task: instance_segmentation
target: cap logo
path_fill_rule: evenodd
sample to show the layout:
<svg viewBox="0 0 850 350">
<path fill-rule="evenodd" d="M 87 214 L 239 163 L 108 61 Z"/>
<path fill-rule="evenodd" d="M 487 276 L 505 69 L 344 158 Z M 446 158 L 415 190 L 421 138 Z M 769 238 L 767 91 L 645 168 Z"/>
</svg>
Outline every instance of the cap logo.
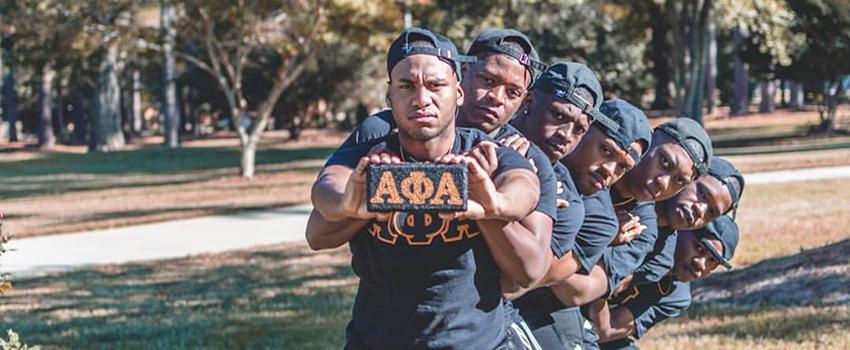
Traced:
<svg viewBox="0 0 850 350">
<path fill-rule="evenodd" d="M 554 94 L 556 96 L 563 99 L 564 98 L 567 96 L 567 92 L 565 90 L 559 89 L 555 89 Z"/>
<path fill-rule="evenodd" d="M 524 54 L 521 54 L 518 60 L 523 65 L 527 65 L 529 61 L 529 57 L 527 54 L 523 53 Z"/>
</svg>

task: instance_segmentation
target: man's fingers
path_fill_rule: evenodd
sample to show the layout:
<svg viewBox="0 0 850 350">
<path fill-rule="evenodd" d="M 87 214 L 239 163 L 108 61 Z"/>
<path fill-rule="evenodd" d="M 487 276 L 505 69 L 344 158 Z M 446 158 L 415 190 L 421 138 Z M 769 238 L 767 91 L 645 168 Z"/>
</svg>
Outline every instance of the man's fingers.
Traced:
<svg viewBox="0 0 850 350">
<path fill-rule="evenodd" d="M 529 162 L 531 166 L 534 173 L 537 173 L 538 171 L 538 169 L 535 163 L 534 159 L 529 159 Z"/>
<path fill-rule="evenodd" d="M 569 206 L 569 202 L 565 200 L 561 199 L 557 199 L 556 201 L 557 205 L 558 208 L 562 208 L 567 207 Z"/>
</svg>

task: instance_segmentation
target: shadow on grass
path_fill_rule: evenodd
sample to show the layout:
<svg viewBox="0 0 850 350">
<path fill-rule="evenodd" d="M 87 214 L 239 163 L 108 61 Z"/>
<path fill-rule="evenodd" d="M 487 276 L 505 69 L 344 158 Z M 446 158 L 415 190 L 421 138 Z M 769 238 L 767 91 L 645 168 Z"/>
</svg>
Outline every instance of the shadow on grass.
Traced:
<svg viewBox="0 0 850 350">
<path fill-rule="evenodd" d="M 808 339 L 817 339 L 826 332 L 850 329 L 850 309 L 845 305 L 828 306 L 824 305 L 804 307 L 765 306 L 733 307 L 718 305 L 709 306 L 698 305 L 689 310 L 683 317 L 696 321 L 693 326 L 686 329 L 670 332 L 673 336 L 692 336 L 697 333 L 701 336 L 714 335 L 750 340 L 754 337 L 765 340 L 770 339 L 794 343 Z"/>
<path fill-rule="evenodd" d="M 842 241 L 817 248 L 806 250 L 794 255 L 765 260 L 746 268 L 713 275 L 707 279 L 694 284 L 695 300 L 701 303 L 716 303 L 741 306 L 752 305 L 822 305 L 847 304 L 850 300 L 850 238 Z"/>
<path fill-rule="evenodd" d="M 221 147 L 189 148 L 170 149 L 158 146 L 153 146 L 135 150 L 105 153 L 83 154 L 72 154 L 54 153 L 41 158 L 1 163 L 5 171 L 0 172 L 0 177 L 35 176 L 54 174 L 146 174 L 240 167 L 241 153 L 240 149 Z M 256 151 L 256 165 L 283 163 L 300 160 L 321 159 L 328 157 L 335 148 L 331 147 L 309 147 L 298 149 L 263 149 Z"/>
<path fill-rule="evenodd" d="M 6 296 L 0 297 L 0 319 L 4 328 L 16 329 L 28 343 L 53 348 L 115 349 L 120 348 L 180 349 L 186 348 L 231 349 L 265 348 L 308 349 L 339 348 L 343 342 L 345 326 L 349 318 L 357 281 L 350 270 L 347 250 L 340 249 L 327 253 L 312 253 L 302 243 L 261 249 L 257 251 L 205 256 L 150 263 L 104 267 L 16 281 L 15 288 Z"/>
</svg>

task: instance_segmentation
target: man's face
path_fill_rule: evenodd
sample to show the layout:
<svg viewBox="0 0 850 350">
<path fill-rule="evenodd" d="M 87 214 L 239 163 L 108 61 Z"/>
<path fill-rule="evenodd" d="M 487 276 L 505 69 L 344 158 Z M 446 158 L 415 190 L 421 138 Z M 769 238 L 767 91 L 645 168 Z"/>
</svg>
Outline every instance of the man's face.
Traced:
<svg viewBox="0 0 850 350">
<path fill-rule="evenodd" d="M 674 266 L 672 271 L 674 277 L 678 280 L 685 282 L 689 282 L 708 277 L 720 264 L 703 244 L 695 231 L 683 231 L 678 233 Z M 723 254 L 723 247 L 719 240 L 709 236 L 708 240 L 717 251 Z"/>
<path fill-rule="evenodd" d="M 466 66 L 462 85 L 467 98 L 461 107 L 461 112 L 459 116 L 459 125 L 479 129 L 485 132 L 489 133 L 507 123 L 519 108 L 526 94 L 530 77 L 525 67 L 512 57 L 502 54 L 488 54 L 484 58 L 473 64 Z"/>
<path fill-rule="evenodd" d="M 622 186 L 617 188 L 623 190 L 639 201 L 661 201 L 672 197 L 693 181 L 695 173 L 694 164 L 686 151 L 680 144 L 663 132 L 654 132 L 652 144 L 637 166 L 624 177 Z"/>
<path fill-rule="evenodd" d="M 398 129 L 400 134 L 419 141 L 426 141 L 441 135 L 450 130 L 454 125 L 455 112 L 457 105 L 463 102 L 463 92 L 451 66 L 447 63 L 432 55 L 413 55 L 398 62 L 392 70 L 388 90 L 388 97 Z"/>
<path fill-rule="evenodd" d="M 557 161 L 569 154 L 575 149 L 582 137 L 589 128 L 590 122 L 589 117 L 576 106 L 560 99 L 551 94 L 543 92 L 531 92 L 526 99 L 528 114 L 524 132 L 526 137 L 541 148 L 548 157 L 551 162 Z"/>
<path fill-rule="evenodd" d="M 708 174 L 699 178 L 673 197 L 657 204 L 659 218 L 663 220 L 671 228 L 677 230 L 694 229 L 703 227 L 709 222 L 717 218 L 732 207 L 732 197 L 727 187 L 718 179 Z"/>
<path fill-rule="evenodd" d="M 572 153 L 566 156 L 563 161 L 575 179 L 578 191 L 583 195 L 589 195 L 608 187 L 618 180 L 636 164 L 628 153 L 620 147 L 598 127 L 591 127 L 587 134 L 583 137 Z M 643 146 L 636 142 L 629 146 L 639 153 L 643 152 Z"/>
</svg>

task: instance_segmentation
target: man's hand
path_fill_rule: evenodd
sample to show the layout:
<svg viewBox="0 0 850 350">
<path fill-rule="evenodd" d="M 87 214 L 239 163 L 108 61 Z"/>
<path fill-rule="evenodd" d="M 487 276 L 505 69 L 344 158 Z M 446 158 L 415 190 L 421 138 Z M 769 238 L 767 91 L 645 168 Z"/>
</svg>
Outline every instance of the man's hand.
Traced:
<svg viewBox="0 0 850 350">
<path fill-rule="evenodd" d="M 567 207 L 569 206 L 569 202 L 563 199 L 559 198 L 556 199 L 557 208 L 562 208 Z M 558 195 L 562 194 L 565 190 L 563 182 L 559 181 L 557 181 L 557 188 L 556 192 Z"/>
<path fill-rule="evenodd" d="M 366 169 L 371 164 L 401 164 L 401 159 L 397 155 L 388 151 L 385 143 L 381 143 L 372 148 L 368 154 L 360 159 L 348 180 L 342 200 L 341 210 L 346 216 L 357 219 L 366 220 L 375 219 L 381 221 L 387 221 L 390 213 L 368 212 L 366 203 L 367 199 Z"/>
<path fill-rule="evenodd" d="M 618 211 L 617 212 L 618 219 L 620 223 L 620 227 L 617 235 L 611 243 L 613 245 L 626 244 L 642 233 L 647 228 L 640 223 L 640 217 L 632 214 L 626 211 Z"/>
<path fill-rule="evenodd" d="M 527 139 L 518 134 L 514 134 L 505 138 L 500 139 L 499 142 L 504 145 L 512 148 L 525 157 L 527 152 L 531 145 L 531 142 Z"/>
</svg>

